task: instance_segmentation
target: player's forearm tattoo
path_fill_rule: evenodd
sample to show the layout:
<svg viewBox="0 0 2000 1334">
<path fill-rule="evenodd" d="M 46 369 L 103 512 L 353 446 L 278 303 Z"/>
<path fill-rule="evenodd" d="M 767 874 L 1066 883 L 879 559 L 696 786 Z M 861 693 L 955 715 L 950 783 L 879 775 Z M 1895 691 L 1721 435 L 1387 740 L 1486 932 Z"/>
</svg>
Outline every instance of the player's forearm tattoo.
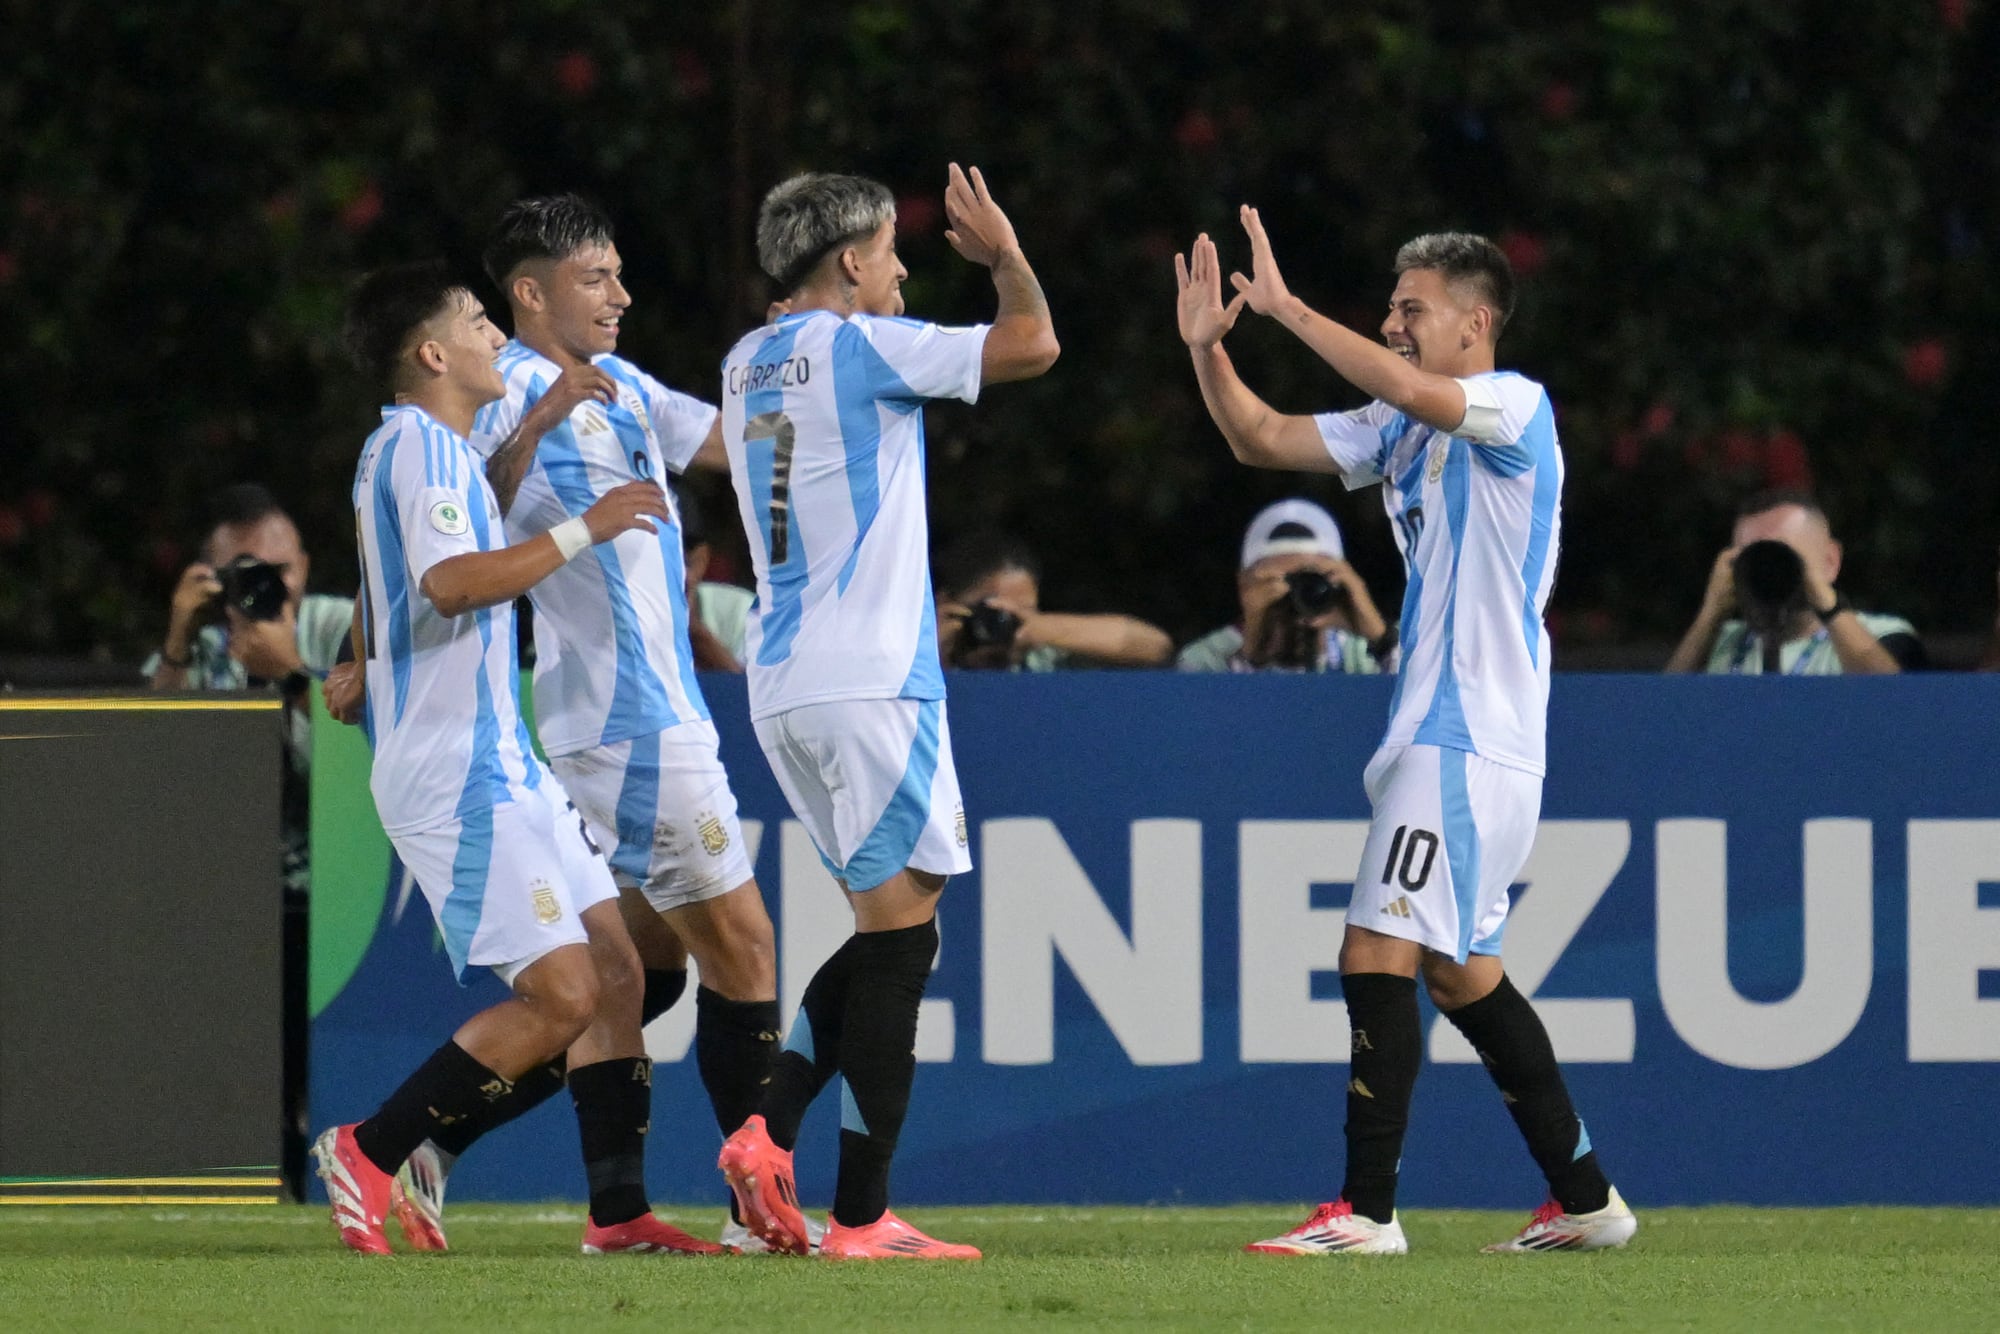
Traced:
<svg viewBox="0 0 2000 1334">
<path fill-rule="evenodd" d="M 1002 255 L 990 271 L 999 297 L 997 317 L 1027 316 L 1047 321 L 1049 315 L 1049 307 L 1041 287 L 1022 251 L 1014 250 Z"/>
<path fill-rule="evenodd" d="M 541 433 L 530 431 L 525 419 L 507 438 L 489 458 L 486 469 L 487 477 L 502 516 L 508 512 L 535 454 Z"/>
</svg>

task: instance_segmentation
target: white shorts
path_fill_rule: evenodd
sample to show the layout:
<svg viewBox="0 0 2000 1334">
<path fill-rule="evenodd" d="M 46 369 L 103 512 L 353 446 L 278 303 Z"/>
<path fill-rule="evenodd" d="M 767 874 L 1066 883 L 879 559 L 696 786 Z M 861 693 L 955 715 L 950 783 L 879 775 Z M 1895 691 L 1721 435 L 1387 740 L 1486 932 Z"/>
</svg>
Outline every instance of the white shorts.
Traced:
<svg viewBox="0 0 2000 1334">
<path fill-rule="evenodd" d="M 469 966 L 491 967 L 509 986 L 523 969 L 559 947 L 588 940 L 579 916 L 585 909 L 618 895 L 607 866 L 583 827 L 583 820 L 553 779 L 545 774 L 537 790 L 516 790 L 512 801 L 430 829 L 390 837 L 397 854 L 416 879 L 432 909 L 454 970 L 462 982 Z"/>
<path fill-rule="evenodd" d="M 552 766 L 606 853 L 617 884 L 638 887 L 655 909 L 662 912 L 723 895 L 752 879 L 734 796 L 718 754 L 718 739 L 711 723 L 690 721 L 653 734 L 550 759 Z"/>
<path fill-rule="evenodd" d="M 1463 964 L 1471 954 L 1498 955 L 1509 906 L 1509 891 L 1532 848 L 1538 826 L 1542 777 L 1458 750 L 1425 744 L 1379 749 L 1363 776 L 1374 813 L 1346 918 L 1350 924 L 1414 942 Z"/>
<path fill-rule="evenodd" d="M 875 888 L 907 867 L 946 876 L 971 870 L 966 820 L 952 756 L 944 700 L 885 699 L 830 702 L 799 707 L 755 722 L 756 733 L 781 789 L 816 845 L 832 876 L 857 893 Z"/>
</svg>

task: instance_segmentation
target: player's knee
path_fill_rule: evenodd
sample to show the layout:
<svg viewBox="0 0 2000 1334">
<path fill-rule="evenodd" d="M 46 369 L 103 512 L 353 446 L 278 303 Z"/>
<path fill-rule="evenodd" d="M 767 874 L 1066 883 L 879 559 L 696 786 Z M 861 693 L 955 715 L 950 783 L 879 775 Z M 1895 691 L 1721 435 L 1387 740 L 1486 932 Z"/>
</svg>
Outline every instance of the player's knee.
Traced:
<svg viewBox="0 0 2000 1334">
<path fill-rule="evenodd" d="M 597 1013 L 601 992 L 597 971 L 588 959 L 580 957 L 572 961 L 567 959 L 537 978 L 534 990 L 521 996 L 557 1034 L 565 1047 L 588 1028 Z"/>
<path fill-rule="evenodd" d="M 638 952 L 628 938 L 593 945 L 593 961 L 595 966 L 598 1008 L 627 1006 L 637 1008 L 644 989 L 644 970 Z"/>
</svg>

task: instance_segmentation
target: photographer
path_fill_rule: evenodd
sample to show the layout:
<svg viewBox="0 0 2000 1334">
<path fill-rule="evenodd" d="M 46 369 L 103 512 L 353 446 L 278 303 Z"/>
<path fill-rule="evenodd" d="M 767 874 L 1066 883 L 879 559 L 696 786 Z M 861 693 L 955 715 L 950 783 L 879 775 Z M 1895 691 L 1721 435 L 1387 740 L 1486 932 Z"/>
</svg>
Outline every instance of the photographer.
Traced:
<svg viewBox="0 0 2000 1334">
<path fill-rule="evenodd" d="M 1194 672 L 1286 671 L 1373 674 L 1395 670 L 1397 637 L 1377 609 L 1362 578 L 1345 562 L 1342 538 L 1335 520 L 1324 508 L 1303 499 L 1289 499 L 1269 506 L 1253 518 L 1244 537 L 1238 582 L 1243 618 L 1239 625 L 1223 627 L 1185 646 L 1178 659 L 1179 670 Z"/>
<path fill-rule="evenodd" d="M 1039 609 L 1039 563 L 1023 544 L 997 535 L 974 535 L 942 553 L 935 562 L 938 630 L 941 657 L 946 668 L 1043 672 L 1083 666 L 1151 667 L 1164 665 L 1172 655 L 1172 642 L 1165 632 L 1136 618 L 1118 614 L 1047 613 Z"/>
<path fill-rule="evenodd" d="M 1823 675 L 1894 673 L 1926 667 L 1926 654 L 1911 624 L 1900 617 L 1855 611 L 1834 585 L 1840 570 L 1843 547 L 1832 537 L 1826 513 L 1808 492 L 1776 489 L 1752 496 L 1739 510 L 1730 546 L 1716 556 L 1699 613 L 1664 669 L 1670 673 Z"/>
</svg>

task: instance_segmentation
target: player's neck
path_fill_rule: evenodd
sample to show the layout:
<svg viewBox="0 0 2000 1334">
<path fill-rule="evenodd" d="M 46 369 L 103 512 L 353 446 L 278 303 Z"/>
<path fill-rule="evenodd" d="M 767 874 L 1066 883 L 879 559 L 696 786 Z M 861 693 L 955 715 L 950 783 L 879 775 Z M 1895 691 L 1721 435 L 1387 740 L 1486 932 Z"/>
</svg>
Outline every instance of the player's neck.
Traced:
<svg viewBox="0 0 2000 1334">
<path fill-rule="evenodd" d="M 515 341 L 565 370 L 582 368 L 590 364 L 588 357 L 580 357 L 566 347 L 547 330 L 530 321 L 521 319 L 517 312 Z"/>
<path fill-rule="evenodd" d="M 801 314 L 824 309 L 843 318 L 856 314 L 854 285 L 836 282 L 810 284 L 792 295 L 786 303 L 790 314 Z"/>
<path fill-rule="evenodd" d="M 463 438 L 470 439 L 479 404 L 467 400 L 460 401 L 443 386 L 436 386 L 417 393 L 404 393 L 397 396 L 397 403 L 415 406 Z"/>
</svg>

